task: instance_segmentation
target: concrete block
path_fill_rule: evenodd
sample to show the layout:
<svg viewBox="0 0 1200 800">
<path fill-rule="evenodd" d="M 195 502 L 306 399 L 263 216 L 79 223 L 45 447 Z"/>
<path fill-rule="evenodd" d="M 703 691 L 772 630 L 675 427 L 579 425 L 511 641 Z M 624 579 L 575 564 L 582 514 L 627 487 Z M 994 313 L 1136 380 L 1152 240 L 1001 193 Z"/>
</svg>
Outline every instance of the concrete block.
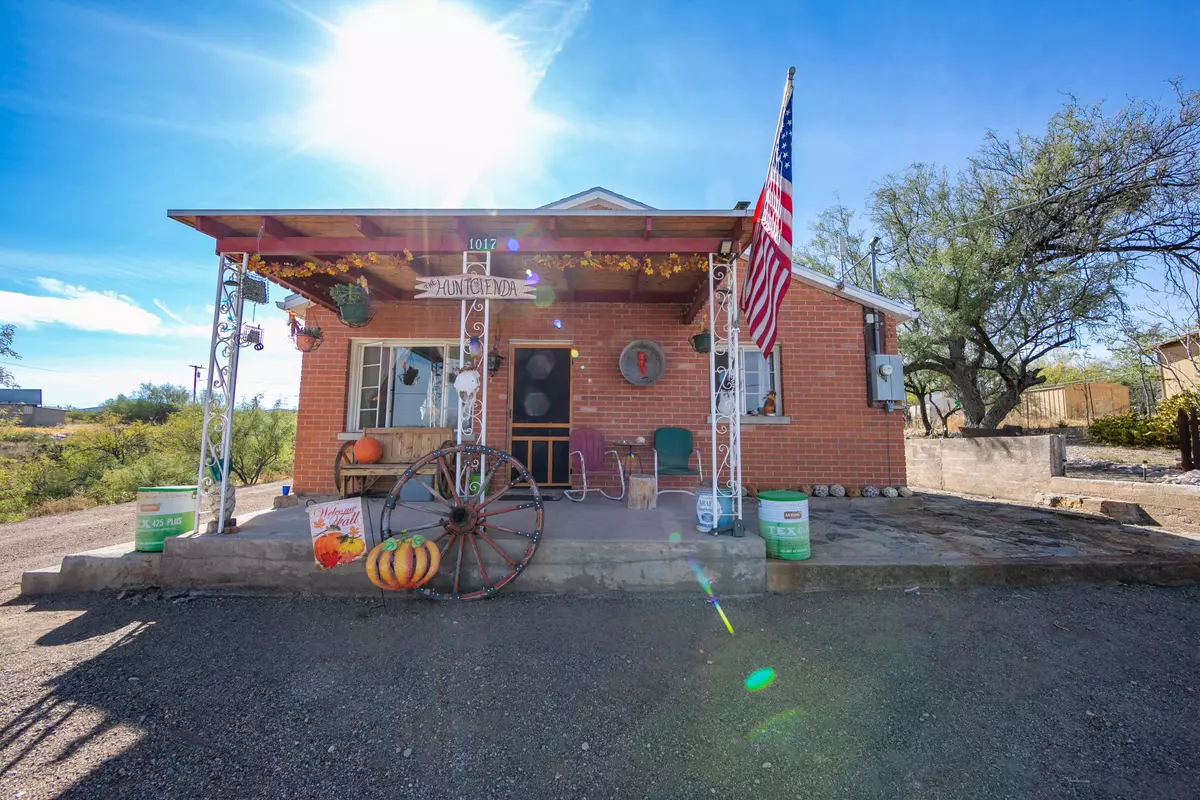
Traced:
<svg viewBox="0 0 1200 800">
<path fill-rule="evenodd" d="M 56 590 L 61 593 L 150 588 L 161 586 L 162 553 L 136 552 L 131 542 L 124 544 L 64 557 L 59 573 Z"/>
<path fill-rule="evenodd" d="M 20 595 L 27 597 L 51 595 L 58 592 L 58 581 L 60 568 L 57 566 L 49 568 L 25 571 L 22 575 Z"/>
<path fill-rule="evenodd" d="M 292 507 L 298 505 L 300 501 L 300 498 L 294 495 L 289 495 L 285 496 L 281 495 L 273 498 L 273 509 L 278 509 Z"/>
<path fill-rule="evenodd" d="M 1023 437 L 1004 437 L 969 439 L 906 440 L 906 466 L 910 486 L 1019 500 L 1030 500 L 1045 489 L 1048 480 L 1062 474 L 1065 443 L 1060 435 Z"/>
</svg>

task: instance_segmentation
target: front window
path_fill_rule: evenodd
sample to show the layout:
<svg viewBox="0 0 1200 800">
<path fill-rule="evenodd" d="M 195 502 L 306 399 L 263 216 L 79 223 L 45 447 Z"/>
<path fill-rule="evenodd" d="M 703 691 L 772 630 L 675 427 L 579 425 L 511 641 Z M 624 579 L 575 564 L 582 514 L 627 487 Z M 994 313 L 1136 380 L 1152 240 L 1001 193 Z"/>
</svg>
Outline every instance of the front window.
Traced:
<svg viewBox="0 0 1200 800">
<path fill-rule="evenodd" d="M 739 383 L 743 400 L 743 409 L 745 414 L 753 416 L 761 415 L 766 416 L 783 414 L 783 402 L 780 377 L 780 358 L 778 345 L 766 357 L 753 345 L 743 345 L 740 350 L 739 371 Z M 716 353 L 717 383 L 721 382 L 728 362 L 727 355 Z M 772 408 L 770 393 L 774 393 Z M 719 385 L 718 398 L 721 394 Z"/>
<path fill-rule="evenodd" d="M 392 341 L 356 344 L 355 371 L 350 397 L 357 399 L 357 405 L 352 401 L 348 416 L 348 429 L 356 431 L 377 427 L 457 427 L 458 398 L 450 384 L 450 374 L 458 367 L 459 351 L 458 343 L 440 342 L 412 342 Z"/>
</svg>

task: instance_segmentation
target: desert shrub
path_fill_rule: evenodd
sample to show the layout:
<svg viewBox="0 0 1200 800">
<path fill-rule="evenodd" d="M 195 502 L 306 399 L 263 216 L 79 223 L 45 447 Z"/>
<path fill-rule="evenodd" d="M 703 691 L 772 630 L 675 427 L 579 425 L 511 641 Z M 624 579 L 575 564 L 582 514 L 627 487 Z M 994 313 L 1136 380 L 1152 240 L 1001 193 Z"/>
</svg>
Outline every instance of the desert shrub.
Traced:
<svg viewBox="0 0 1200 800">
<path fill-rule="evenodd" d="M 1089 437 L 1094 441 L 1107 444 L 1141 446 L 1178 446 L 1178 438 L 1177 417 L 1180 408 L 1191 414 L 1192 410 L 1200 414 L 1200 392 L 1183 392 L 1161 402 L 1155 414 L 1147 417 L 1132 411 L 1097 419 L 1088 429 Z"/>
<path fill-rule="evenodd" d="M 76 494 L 69 497 L 45 501 L 30 508 L 27 515 L 29 517 L 47 516 L 88 509 L 96 507 L 98 503 L 95 499 L 85 494 Z"/>
<path fill-rule="evenodd" d="M 1116 445 L 1133 446 L 1161 445 L 1159 433 L 1153 426 L 1154 418 L 1147 418 L 1133 411 L 1099 418 L 1087 429 L 1091 440 L 1099 443 Z"/>
<path fill-rule="evenodd" d="M 89 494 L 101 503 L 117 503 L 134 499 L 138 488 L 173 485 L 194 485 L 196 481 L 196 469 L 194 465 L 172 454 L 151 453 L 131 464 L 106 471 Z"/>
</svg>

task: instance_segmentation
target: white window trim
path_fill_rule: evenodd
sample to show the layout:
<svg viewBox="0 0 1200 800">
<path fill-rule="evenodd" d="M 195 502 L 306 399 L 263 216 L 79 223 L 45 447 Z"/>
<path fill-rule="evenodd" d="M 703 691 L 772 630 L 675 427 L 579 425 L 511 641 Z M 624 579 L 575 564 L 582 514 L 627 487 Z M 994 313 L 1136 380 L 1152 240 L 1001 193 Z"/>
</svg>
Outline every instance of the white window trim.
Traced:
<svg viewBox="0 0 1200 800">
<path fill-rule="evenodd" d="M 776 387 L 777 414 L 770 416 L 742 414 L 741 420 L 743 424 L 785 425 L 791 422 L 790 418 L 784 414 L 784 393 L 782 387 L 782 347 L 777 342 L 772 351 L 775 357 L 774 362 L 774 383 Z M 739 390 L 743 392 L 744 398 L 745 384 L 745 362 L 744 357 L 746 353 L 758 354 L 762 352 L 754 344 L 739 344 L 739 350 L 743 358 L 739 362 Z M 711 424 L 713 417 L 709 414 L 706 421 Z"/>
<path fill-rule="evenodd" d="M 360 425 L 363 357 L 364 349 L 372 346 L 413 348 L 420 347 L 442 346 L 457 347 L 460 342 L 446 338 L 351 338 L 350 373 L 346 398 L 345 435 L 360 438 L 362 429 Z M 394 364 L 390 364 L 388 370 L 394 370 Z"/>
</svg>

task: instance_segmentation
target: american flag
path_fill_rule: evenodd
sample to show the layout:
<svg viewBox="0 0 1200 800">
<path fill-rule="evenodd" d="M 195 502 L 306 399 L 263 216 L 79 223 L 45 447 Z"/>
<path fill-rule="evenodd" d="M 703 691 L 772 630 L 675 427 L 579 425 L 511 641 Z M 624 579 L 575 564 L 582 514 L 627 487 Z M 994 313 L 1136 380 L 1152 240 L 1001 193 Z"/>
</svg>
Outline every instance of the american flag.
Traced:
<svg viewBox="0 0 1200 800">
<path fill-rule="evenodd" d="M 775 344 L 779 311 L 790 283 L 792 240 L 792 80 L 789 72 L 773 151 L 765 185 L 757 202 L 754 218 L 755 224 L 750 253 L 751 260 L 741 297 L 741 307 L 753 339 L 763 354 L 769 353 Z"/>
</svg>

